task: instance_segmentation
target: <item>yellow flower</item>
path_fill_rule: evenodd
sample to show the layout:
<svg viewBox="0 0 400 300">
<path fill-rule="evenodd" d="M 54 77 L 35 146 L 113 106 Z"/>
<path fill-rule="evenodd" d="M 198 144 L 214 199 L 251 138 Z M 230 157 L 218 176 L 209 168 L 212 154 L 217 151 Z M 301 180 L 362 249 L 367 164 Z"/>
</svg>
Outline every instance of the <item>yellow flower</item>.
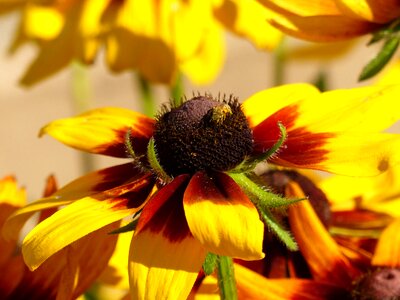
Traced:
<svg viewBox="0 0 400 300">
<path fill-rule="evenodd" d="M 252 41 L 257 47 L 271 49 L 280 41 L 281 33 L 265 22 L 266 12 L 259 3 L 239 0 L 192 0 L 188 1 L 178 0 L 146 1 L 128 0 L 124 1 L 110 0 L 58 1 L 54 0 L 43 2 L 31 0 L 20 1 L 16 3 L 5 0 L 0 0 L 0 11 L 17 7 L 21 9 L 21 20 L 12 49 L 16 49 L 24 42 L 32 40 L 38 43 L 39 53 L 21 79 L 22 84 L 31 85 L 48 77 L 68 66 L 72 60 L 78 60 L 86 64 L 93 64 L 100 49 L 105 46 L 107 64 L 111 70 L 118 72 L 132 69 L 136 70 L 149 81 L 173 84 L 178 70 L 184 72 L 194 83 L 203 84 L 212 81 L 220 71 L 224 59 L 225 49 L 221 26 Z"/>
<path fill-rule="evenodd" d="M 43 128 L 41 134 L 48 134 L 70 146 L 88 152 L 126 158 L 130 156 L 133 161 L 91 173 L 77 179 L 58 191 L 53 196 L 34 202 L 14 213 L 6 223 L 6 233 L 11 236 L 34 212 L 52 207 L 65 206 L 35 227 L 24 240 L 22 248 L 25 260 L 31 269 L 36 269 L 55 254 L 80 238 L 134 214 L 138 222 L 131 243 L 129 258 L 130 290 L 133 298 L 186 298 L 190 291 L 205 258 L 207 252 L 249 260 L 261 259 L 264 255 L 262 248 L 264 226 L 259 217 L 262 188 L 254 195 L 250 186 L 240 182 L 238 173 L 251 171 L 258 159 L 266 159 L 269 163 L 287 167 L 315 169 L 349 175 L 376 175 L 400 162 L 400 135 L 380 132 L 399 119 L 398 100 L 399 86 L 383 87 L 370 87 L 321 93 L 312 86 L 305 84 L 293 84 L 261 91 L 239 105 L 236 99 L 226 99 L 218 101 L 210 96 L 199 96 L 185 102 L 179 107 L 165 108 L 155 120 L 130 110 L 115 108 L 97 109 L 72 118 L 54 121 Z M 288 134 L 285 140 L 283 126 Z"/>
<path fill-rule="evenodd" d="M 69 245 L 53 256 L 34 271 L 29 271 L 25 264 L 17 244 L 21 227 L 13 229 L 12 235 L 8 234 L 7 240 L 0 235 L 0 269 L 2 276 L 0 276 L 0 299 L 53 299 L 57 298 L 68 299 L 76 298 L 88 289 L 106 266 L 115 246 L 116 236 L 106 236 L 107 232 L 115 228 L 114 224 L 93 232 Z M 16 181 L 13 177 L 9 176 L 0 180 L 0 229 L 2 229 L 8 217 L 26 204 L 26 197 L 25 190 L 18 188 Z M 56 188 L 54 177 L 49 177 L 45 192 L 45 197 L 53 193 Z M 39 216 L 39 223 L 53 214 L 55 210 L 51 208 L 42 211 Z M 84 248 L 88 251 L 80 251 Z M 95 245 L 91 243 L 96 241 Z"/>
<path fill-rule="evenodd" d="M 314 41 L 334 41 L 347 39 L 357 37 L 374 31 L 400 17 L 400 3 L 396 0 L 326 0 L 322 1 L 316 0 L 306 1 L 300 0 L 288 1 L 266 0 L 258 0 L 263 6 L 269 10 L 270 14 L 268 19 L 271 24 L 288 34 L 299 38 Z"/>
</svg>

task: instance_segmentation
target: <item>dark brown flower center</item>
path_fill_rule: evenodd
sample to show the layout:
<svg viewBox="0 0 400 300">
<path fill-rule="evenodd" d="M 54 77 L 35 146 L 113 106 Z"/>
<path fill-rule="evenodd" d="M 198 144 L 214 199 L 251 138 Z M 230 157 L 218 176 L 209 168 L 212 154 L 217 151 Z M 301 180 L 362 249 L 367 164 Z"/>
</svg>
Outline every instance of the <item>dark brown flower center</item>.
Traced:
<svg viewBox="0 0 400 300">
<path fill-rule="evenodd" d="M 382 300 L 380 299 L 391 300 L 400 299 L 400 269 L 396 268 L 378 268 L 372 272 L 367 274 L 360 279 L 356 284 L 355 288 L 353 292 L 353 299 L 362 300 Z"/>
<path fill-rule="evenodd" d="M 211 170 L 226 171 L 231 169 L 243 161 L 246 156 L 252 153 L 253 145 L 252 132 L 237 100 L 233 99 L 218 101 L 209 96 L 199 96 L 185 102 L 179 108 L 174 108 L 158 117 L 156 122 L 154 136 L 155 148 L 159 162 L 166 173 L 172 176 L 187 173 L 192 174 L 201 170 Z"/>
</svg>

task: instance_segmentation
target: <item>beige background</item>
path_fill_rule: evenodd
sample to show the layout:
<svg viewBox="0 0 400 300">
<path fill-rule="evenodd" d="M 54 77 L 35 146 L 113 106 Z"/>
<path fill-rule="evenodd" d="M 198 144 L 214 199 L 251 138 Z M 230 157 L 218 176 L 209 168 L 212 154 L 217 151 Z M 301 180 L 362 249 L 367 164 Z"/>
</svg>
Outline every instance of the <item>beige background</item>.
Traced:
<svg viewBox="0 0 400 300">
<path fill-rule="evenodd" d="M 1 107 L 0 122 L 0 177 L 14 173 L 21 185 L 26 186 L 30 200 L 40 197 L 45 178 L 51 173 L 56 175 L 59 183 L 63 185 L 81 174 L 79 151 L 66 147 L 49 137 L 37 138 L 37 134 L 42 126 L 52 120 L 73 115 L 76 112 L 71 100 L 71 70 L 65 70 L 48 80 L 29 89 L 18 86 L 18 79 L 35 54 L 35 47 L 28 45 L 11 57 L 6 53 L 17 21 L 16 16 L 0 17 L 0 103 Z M 254 93 L 272 85 L 272 57 L 270 53 L 257 50 L 248 42 L 227 34 L 227 56 L 225 66 L 216 82 L 206 87 L 194 87 L 186 82 L 186 93 L 191 96 L 192 91 L 206 91 L 217 94 L 218 92 L 237 95 L 242 100 Z M 329 72 L 330 89 L 355 87 L 359 85 L 356 80 L 363 65 L 376 54 L 376 48 L 365 48 L 367 37 L 356 42 L 352 50 L 333 61 L 312 60 L 292 61 L 287 66 L 285 83 L 312 81 L 322 66 Z M 91 107 L 119 106 L 137 110 L 141 110 L 140 101 L 131 74 L 126 73 L 117 75 L 108 73 L 100 57 L 95 66 L 89 69 L 89 79 L 92 87 L 91 96 Z M 115 159 L 96 157 L 97 168 L 115 164 Z M 157 86 L 157 97 L 160 102 L 167 102 L 168 94 L 164 87 Z M 299 45 L 299 41 L 289 40 L 288 45 Z"/>
</svg>

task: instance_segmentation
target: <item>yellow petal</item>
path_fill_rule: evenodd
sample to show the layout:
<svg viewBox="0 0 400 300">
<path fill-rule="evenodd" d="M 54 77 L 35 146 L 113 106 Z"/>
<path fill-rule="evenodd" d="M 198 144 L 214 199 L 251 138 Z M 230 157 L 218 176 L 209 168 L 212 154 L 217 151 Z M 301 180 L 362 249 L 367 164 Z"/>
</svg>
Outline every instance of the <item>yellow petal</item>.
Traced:
<svg viewBox="0 0 400 300">
<path fill-rule="evenodd" d="M 8 219 L 3 228 L 3 233 L 6 238 L 12 240 L 17 240 L 20 231 L 26 222 L 34 213 L 51 208 L 56 208 L 65 205 L 67 205 L 79 199 L 111 189 L 123 183 L 129 179 L 134 180 L 135 176 L 140 176 L 139 172 L 133 168 L 132 164 L 130 163 L 107 168 L 99 171 L 92 172 L 77 179 L 68 184 L 50 196 L 30 203 L 17 211 Z M 127 183 L 126 187 L 131 186 L 131 183 Z"/>
<path fill-rule="evenodd" d="M 16 208 L 23 206 L 26 202 L 26 193 L 25 189 L 19 188 L 16 181 L 14 177 L 10 175 L 0 179 L 0 205 L 7 204 Z M 0 217 L 0 223 L 1 225 L 4 218 Z M 1 212 L 0 214 L 2 216 L 4 215 Z"/>
<path fill-rule="evenodd" d="M 301 84 L 290 84 L 272 88 L 259 92 L 244 101 L 242 105 L 243 110 L 249 121 L 251 126 L 254 127 L 276 112 L 283 108 L 308 97 L 319 94 L 318 89 L 308 84 Z"/>
<path fill-rule="evenodd" d="M 206 255 L 206 251 L 200 243 L 191 235 L 186 221 L 182 203 L 183 193 L 187 185 L 188 175 L 179 175 L 173 181 L 158 191 L 149 201 L 142 211 L 130 249 L 129 270 L 130 277 L 131 297 L 137 299 L 186 299 L 196 279 Z"/>
<path fill-rule="evenodd" d="M 282 33 L 266 22 L 267 16 L 266 10 L 258 3 L 254 1 L 241 1 L 243 0 L 235 1 L 229 0 L 223 2 L 223 4 L 215 9 L 215 14 L 219 21 L 223 23 L 224 26 L 239 36 L 249 39 L 257 48 L 271 50 L 275 48 L 280 42 L 282 38 Z"/>
<path fill-rule="evenodd" d="M 378 75 L 376 84 L 379 85 L 384 85 L 399 84 L 400 82 L 399 80 L 400 76 L 400 60 L 396 60 L 396 61 L 388 65 L 388 67 L 386 68 Z"/>
<path fill-rule="evenodd" d="M 340 248 L 326 230 L 313 209 L 309 202 L 305 200 L 295 206 L 289 208 L 289 219 L 292 231 L 299 245 L 300 250 L 306 260 L 315 279 L 333 283 L 345 288 L 351 287 L 351 283 L 356 277 L 360 275 L 359 271 L 353 266 L 340 250 Z M 289 183 L 287 190 L 287 196 L 305 198 L 304 194 L 301 190 L 298 185 L 294 183 Z"/>
<path fill-rule="evenodd" d="M 338 7 L 340 9 L 349 16 L 357 18 L 361 18 L 372 22 L 385 24 L 399 17 L 400 15 L 400 3 L 396 0 L 335 0 Z"/>
<path fill-rule="evenodd" d="M 64 18 L 61 13 L 57 10 L 49 6 L 45 6 L 30 4 L 25 7 L 23 19 L 24 25 L 24 32 L 28 38 L 33 39 L 50 40 L 56 38 L 60 33 L 64 25 Z"/>
<path fill-rule="evenodd" d="M 280 0 L 256 0 L 267 8 L 274 9 L 280 11 L 284 14 L 292 14 L 304 17 L 323 15 L 340 15 L 341 11 L 337 7 L 334 0 L 326 0 L 322 1 L 316 0 L 294 0 L 290 1 Z"/>
<path fill-rule="evenodd" d="M 255 207 L 240 188 L 228 175 L 221 173 L 216 174 L 212 179 L 205 174 L 200 172 L 193 176 L 184 195 L 184 206 L 186 218 L 191 232 L 209 252 L 215 253 L 221 255 L 239 258 L 246 260 L 255 260 L 263 258 L 262 246 L 264 226 Z"/>
<path fill-rule="evenodd" d="M 24 240 L 22 250 L 25 261 L 30 269 L 34 270 L 49 257 L 71 243 L 84 236 L 96 230 L 130 215 L 141 209 L 146 201 L 147 196 L 150 191 L 151 185 L 151 181 L 148 177 L 134 182 L 128 191 L 118 188 L 114 191 L 110 191 L 81 199 L 60 210 L 39 224 L 28 234 Z"/>
<path fill-rule="evenodd" d="M 396 267 L 396 268 L 400 267 L 400 218 L 398 218 L 389 225 L 382 233 L 378 241 L 372 260 L 372 265 L 379 266 Z"/>
<path fill-rule="evenodd" d="M 65 144 L 80 150 L 119 157 L 127 157 L 125 143 L 127 131 L 130 130 L 131 142 L 134 151 L 139 155 L 145 153 L 148 141 L 152 134 L 154 120 L 143 115 L 127 109 L 107 107 L 93 110 L 79 115 L 75 117 L 57 120 L 52 122 L 41 129 L 40 136 L 48 134 Z"/>
<path fill-rule="evenodd" d="M 287 34 L 301 39 L 318 42 L 327 42 L 344 40 L 357 37 L 365 34 L 370 33 L 380 27 L 376 24 L 344 16 L 330 15 L 322 15 L 305 17 L 289 14 L 282 14 L 274 12 L 271 12 L 268 18 L 268 22 L 275 27 Z"/>
<path fill-rule="evenodd" d="M 188 76 L 188 78 L 196 84 L 207 84 L 215 79 L 221 70 L 225 57 L 225 46 L 222 35 L 221 29 L 215 24 L 206 36 L 203 42 L 193 57 L 181 62 L 180 67 L 184 73 Z"/>
</svg>

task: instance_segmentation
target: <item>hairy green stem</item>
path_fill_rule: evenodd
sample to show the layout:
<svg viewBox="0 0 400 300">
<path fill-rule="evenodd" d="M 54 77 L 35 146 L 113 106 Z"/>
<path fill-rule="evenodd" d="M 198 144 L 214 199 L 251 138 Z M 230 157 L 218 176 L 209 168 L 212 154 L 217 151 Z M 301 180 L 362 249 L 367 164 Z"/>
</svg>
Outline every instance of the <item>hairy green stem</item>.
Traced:
<svg viewBox="0 0 400 300">
<path fill-rule="evenodd" d="M 174 107 L 179 107 L 182 103 L 182 101 L 184 94 L 183 76 L 182 74 L 178 74 L 178 75 L 173 86 L 171 87 L 170 92 L 170 96 L 172 99 L 173 108 Z"/>
<path fill-rule="evenodd" d="M 275 49 L 273 53 L 273 71 L 274 69 L 273 78 L 273 85 L 276 86 L 281 85 L 284 83 L 285 79 L 285 71 L 286 57 L 285 44 L 285 40 L 283 37 L 282 39 L 278 45 Z"/>
<path fill-rule="evenodd" d="M 139 86 L 142 102 L 142 110 L 145 115 L 152 117 L 155 115 L 156 111 L 156 99 L 155 101 L 153 90 L 149 82 L 141 76 L 137 74 L 137 81 Z"/>
<path fill-rule="evenodd" d="M 218 282 L 221 300 L 233 300 L 238 299 L 234 270 L 233 262 L 232 258 L 224 256 L 219 256 L 217 264 L 217 270 Z"/>
</svg>

